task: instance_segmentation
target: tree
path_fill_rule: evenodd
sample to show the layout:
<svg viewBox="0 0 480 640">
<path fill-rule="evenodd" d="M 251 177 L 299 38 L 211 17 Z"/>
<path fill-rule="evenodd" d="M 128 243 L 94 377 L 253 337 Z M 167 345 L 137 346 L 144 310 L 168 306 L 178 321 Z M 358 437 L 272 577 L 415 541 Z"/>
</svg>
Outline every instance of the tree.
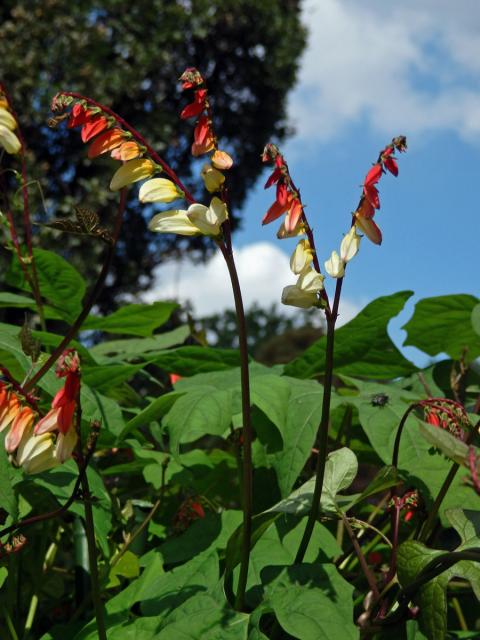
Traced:
<svg viewBox="0 0 480 640">
<path fill-rule="evenodd" d="M 123 0 L 85 0 L 73 3 L 66 0 L 6 0 L 0 6 L 0 39 L 2 43 L 0 77 L 10 91 L 29 144 L 29 163 L 33 179 L 40 181 L 46 194 L 47 213 L 34 186 L 30 187 L 36 221 L 46 221 L 51 217 L 72 213 L 74 204 L 94 208 L 105 222 L 112 213 L 115 198 L 107 191 L 113 165 L 110 160 L 89 161 L 79 137 L 63 127 L 53 130 L 47 127 L 50 98 L 59 90 L 75 90 L 110 106 L 141 131 L 198 195 L 203 197 L 193 176 L 200 168 L 190 155 L 191 127 L 177 116 L 185 101 L 175 89 L 175 82 L 186 66 L 197 66 L 207 78 L 216 119 L 215 125 L 224 146 L 236 159 L 231 174 L 229 196 L 234 214 L 262 169 L 259 157 L 264 144 L 272 138 L 281 140 L 288 132 L 285 120 L 286 97 L 295 80 L 299 57 L 305 44 L 305 31 L 300 22 L 300 0 L 137 0 L 134 4 Z M 148 213 L 140 208 L 135 194 L 131 193 L 127 209 L 124 239 L 119 245 L 108 288 L 102 294 L 101 307 L 105 310 L 113 307 L 118 294 L 143 290 L 150 284 L 152 267 L 162 259 L 189 252 L 193 258 L 202 259 L 212 247 L 201 239 L 181 239 L 171 236 L 154 238 L 147 230 Z M 61 236 L 62 252 L 91 280 L 98 268 L 100 243 L 86 246 L 83 239 Z M 59 249 L 59 233 L 44 229 L 42 245 Z"/>
</svg>

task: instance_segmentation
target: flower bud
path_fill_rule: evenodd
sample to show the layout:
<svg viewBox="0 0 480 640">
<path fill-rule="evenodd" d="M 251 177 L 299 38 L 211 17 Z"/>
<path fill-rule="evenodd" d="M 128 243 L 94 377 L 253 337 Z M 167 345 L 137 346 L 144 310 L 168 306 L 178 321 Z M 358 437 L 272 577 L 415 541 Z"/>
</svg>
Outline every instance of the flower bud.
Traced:
<svg viewBox="0 0 480 640">
<path fill-rule="evenodd" d="M 231 168 L 233 164 L 233 160 L 229 154 L 224 151 L 219 150 L 215 150 L 211 158 L 212 165 L 217 169 L 222 170 L 227 170 Z"/>
<path fill-rule="evenodd" d="M 360 244 L 361 236 L 357 234 L 356 227 L 352 226 L 349 231 L 344 237 L 341 243 L 340 252 L 340 257 L 344 263 L 348 263 L 357 253 L 359 249 Z"/>
<path fill-rule="evenodd" d="M 140 187 L 139 194 L 139 199 L 142 203 L 161 202 L 168 203 L 176 200 L 184 196 L 183 191 L 179 190 L 174 183 L 170 180 L 162 178 L 154 178 L 147 181 Z"/>
<path fill-rule="evenodd" d="M 340 257 L 336 251 L 332 251 L 330 259 L 325 262 L 325 269 L 328 274 L 329 275 L 334 278 L 340 278 L 344 276 L 344 264 Z"/>
<path fill-rule="evenodd" d="M 313 259 L 313 251 L 307 238 L 299 241 L 291 257 L 290 262 L 290 267 L 293 273 L 297 275 L 306 269 Z"/>
<path fill-rule="evenodd" d="M 283 289 L 281 301 L 283 304 L 306 309 L 318 305 L 318 299 L 315 293 L 302 290 L 296 285 L 289 285 Z"/>
<path fill-rule="evenodd" d="M 276 234 L 278 239 L 284 239 L 288 238 L 297 237 L 305 234 L 306 230 L 305 226 L 300 220 L 292 231 L 287 231 L 285 226 L 285 222 L 282 223 Z"/>
</svg>

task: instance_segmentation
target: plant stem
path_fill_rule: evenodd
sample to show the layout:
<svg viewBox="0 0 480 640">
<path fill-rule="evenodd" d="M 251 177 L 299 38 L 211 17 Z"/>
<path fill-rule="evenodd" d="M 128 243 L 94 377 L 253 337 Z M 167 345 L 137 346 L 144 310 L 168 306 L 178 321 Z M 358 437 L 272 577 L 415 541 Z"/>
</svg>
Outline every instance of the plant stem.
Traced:
<svg viewBox="0 0 480 640">
<path fill-rule="evenodd" d="M 95 537 L 93 514 L 90 490 L 87 476 L 85 472 L 82 476 L 81 481 L 84 501 L 85 521 L 85 529 L 87 538 L 92 594 L 92 598 L 94 606 L 99 640 L 107 640 L 105 624 L 103 605 L 100 594 Z"/>
<path fill-rule="evenodd" d="M 4 606 L 3 608 L 3 612 L 8 629 L 12 640 L 19 640 L 19 639 L 14 626 L 10 615 L 8 611 Z"/>
<path fill-rule="evenodd" d="M 126 189 L 122 189 L 116 216 L 114 230 L 112 236 L 112 241 L 108 249 L 101 271 L 93 288 L 84 304 L 81 312 L 61 342 L 53 351 L 47 360 L 24 386 L 24 392 L 31 390 L 36 384 L 51 367 L 62 353 L 66 347 L 71 341 L 75 337 L 97 299 L 103 287 L 114 256 L 116 244 L 120 233 L 126 201 Z"/>
<path fill-rule="evenodd" d="M 341 277 L 337 281 L 332 311 L 326 314 L 327 320 L 327 332 L 325 372 L 321 421 L 317 432 L 318 450 L 316 468 L 316 478 L 311 507 L 303 536 L 294 563 L 301 563 L 307 550 L 319 511 L 327 454 L 329 420 L 334 358 L 334 334 L 343 280 Z"/>
<path fill-rule="evenodd" d="M 345 514 L 342 511 L 342 520 L 353 546 L 363 572 L 373 595 L 376 600 L 380 596 L 375 578 L 366 561 L 363 553 L 356 537 Z"/>
<path fill-rule="evenodd" d="M 413 403 L 407 409 L 402 417 L 398 427 L 396 435 L 393 449 L 392 460 L 392 466 L 397 469 L 398 467 L 399 451 L 401 438 L 403 431 L 405 425 L 408 417 L 413 410 L 417 407 L 417 403 Z"/>
<path fill-rule="evenodd" d="M 457 462 L 453 464 L 436 497 L 427 519 L 424 524 L 420 532 L 418 539 L 421 542 L 425 542 L 432 531 L 435 520 L 442 502 L 452 483 L 460 466 Z"/>
<path fill-rule="evenodd" d="M 468 626 L 465 619 L 463 612 L 458 599 L 457 597 L 452 597 L 452 605 L 454 609 L 456 614 L 462 631 L 468 631 Z"/>
<path fill-rule="evenodd" d="M 245 315 L 240 286 L 232 250 L 227 248 L 223 243 L 217 243 L 225 260 L 229 272 L 235 303 L 239 340 L 241 367 L 242 411 L 243 480 L 242 484 L 243 532 L 240 572 L 235 603 L 236 610 L 243 610 L 250 555 L 252 520 L 252 488 L 253 484 L 252 445 L 252 433 L 250 401 L 249 361 L 246 328 Z"/>
</svg>

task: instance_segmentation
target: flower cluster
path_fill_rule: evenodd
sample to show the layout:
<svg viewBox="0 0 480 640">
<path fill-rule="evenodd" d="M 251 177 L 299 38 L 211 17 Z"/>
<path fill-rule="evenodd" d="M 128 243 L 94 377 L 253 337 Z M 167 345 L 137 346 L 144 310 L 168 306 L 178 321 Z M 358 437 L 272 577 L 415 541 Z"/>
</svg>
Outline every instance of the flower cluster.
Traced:
<svg viewBox="0 0 480 640">
<path fill-rule="evenodd" d="M 205 518 L 205 511 L 203 506 L 201 496 L 190 497 L 183 501 L 174 517 L 173 526 L 177 533 L 183 533 L 195 520 Z"/>
<path fill-rule="evenodd" d="M 274 164 L 274 169 L 264 185 L 266 189 L 276 184 L 276 199 L 270 207 L 262 220 L 263 225 L 270 223 L 286 213 L 284 222 L 278 233 L 280 238 L 296 236 L 302 233 L 302 224 L 301 220 L 303 212 L 303 207 L 300 196 L 291 179 L 287 165 L 277 146 L 270 143 L 265 146 L 262 156 L 263 162 Z"/>
<path fill-rule="evenodd" d="M 58 111 L 72 107 L 68 115 L 55 118 L 50 123 L 55 124 L 64 117 L 68 117 L 67 127 L 72 128 L 81 127 L 81 138 L 84 143 L 89 143 L 88 157 L 92 159 L 104 154 L 109 153 L 112 158 L 123 163 L 113 176 L 110 185 L 111 191 L 117 191 L 128 185 L 151 176 L 162 171 L 161 167 L 145 156 L 146 148 L 135 140 L 130 132 L 121 127 L 115 117 L 103 111 L 100 106 L 93 106 L 83 99 L 76 99 L 69 95 L 59 94 L 52 101 L 52 111 Z"/>
<path fill-rule="evenodd" d="M 53 399 L 51 411 L 37 422 L 38 414 L 29 405 L 23 405 L 19 395 L 5 383 L 0 382 L 0 433 L 8 428 L 5 440 L 6 451 L 12 456 L 12 462 L 29 474 L 42 472 L 58 465 L 70 458 L 77 441 L 77 434 L 73 424 L 73 419 L 80 382 L 78 357 L 75 352 L 66 352 L 60 361 L 57 370 L 57 377 L 67 376 L 66 383 Z"/>
<path fill-rule="evenodd" d="M 9 108 L 8 99 L 0 93 L 0 145 L 8 154 L 17 154 L 21 148 L 21 143 L 14 131 L 17 127 L 17 123 Z"/>
<path fill-rule="evenodd" d="M 455 401 L 445 398 L 432 398 L 421 402 L 424 410 L 424 418 L 426 422 L 436 427 L 443 428 L 462 441 L 466 440 L 466 430 L 469 424 L 469 420 L 467 415 L 463 406 Z"/>
<path fill-rule="evenodd" d="M 354 213 L 354 223 L 370 240 L 376 244 L 381 244 L 382 240 L 382 235 L 380 229 L 373 220 L 376 210 L 380 209 L 380 201 L 377 185 L 382 175 L 388 171 L 397 177 L 398 173 L 398 166 L 397 161 L 394 155 L 395 150 L 402 152 L 406 151 L 407 147 L 406 138 L 403 136 L 398 136 L 380 152 L 377 162 L 372 167 L 368 172 L 363 183 L 363 192 L 357 209 Z"/>
<path fill-rule="evenodd" d="M 202 76 L 196 68 L 188 68 L 180 78 L 183 90 L 194 89 L 193 101 L 184 107 L 180 115 L 181 119 L 195 118 L 194 140 L 191 149 L 192 155 L 196 157 L 212 152 L 209 162 L 203 165 L 201 173 L 207 191 L 212 194 L 217 193 L 222 197 L 214 196 L 208 207 L 199 203 L 191 203 L 188 209 L 172 209 L 156 214 L 149 223 L 150 230 L 162 233 L 174 233 L 186 236 L 204 235 L 218 237 L 221 233 L 221 226 L 228 218 L 227 207 L 223 199 L 225 177 L 221 170 L 229 170 L 233 163 L 232 159 L 226 152 L 219 149 L 217 139 L 213 129 L 207 89 Z M 141 186 L 139 198 L 143 202 L 169 202 L 174 199 L 173 192 L 171 200 L 168 191 L 173 188 L 160 179 L 152 179 Z"/>
<path fill-rule="evenodd" d="M 361 237 L 357 232 L 355 224 L 353 225 L 343 239 L 340 246 L 340 255 L 336 251 L 332 251 L 330 258 L 324 263 L 326 272 L 333 278 L 342 278 L 345 274 L 345 266 L 357 253 L 359 249 Z"/>
</svg>

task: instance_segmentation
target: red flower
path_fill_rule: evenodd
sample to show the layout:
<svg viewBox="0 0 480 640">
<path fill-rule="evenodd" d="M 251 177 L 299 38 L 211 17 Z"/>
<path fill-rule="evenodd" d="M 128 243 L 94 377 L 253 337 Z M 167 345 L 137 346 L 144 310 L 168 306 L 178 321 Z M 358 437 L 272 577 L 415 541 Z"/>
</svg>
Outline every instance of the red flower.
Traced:
<svg viewBox="0 0 480 640">
<path fill-rule="evenodd" d="M 276 198 L 277 202 L 281 205 L 285 205 L 287 203 L 288 197 L 288 192 L 287 185 L 283 182 L 278 182 L 277 185 Z"/>
<path fill-rule="evenodd" d="M 372 184 L 369 185 L 365 184 L 363 190 L 366 198 L 375 209 L 380 209 L 380 203 L 378 189 Z"/>
<path fill-rule="evenodd" d="M 76 103 L 73 107 L 69 119 L 68 124 L 68 128 L 72 128 L 84 125 L 88 120 L 92 118 L 94 114 L 89 111 L 80 103 Z"/>
<path fill-rule="evenodd" d="M 375 164 L 368 172 L 364 182 L 365 187 L 376 184 L 379 180 L 383 173 L 381 164 Z"/>
<path fill-rule="evenodd" d="M 81 132 L 81 138 L 83 142 L 87 142 L 94 137 L 103 131 L 108 127 L 108 120 L 103 116 L 99 116 L 94 118 L 89 119 L 83 126 Z"/>
<path fill-rule="evenodd" d="M 206 103 L 207 89 L 200 89 L 195 91 L 194 96 L 194 101 L 185 107 L 182 111 L 180 115 L 180 119 L 186 119 L 198 116 L 206 109 Z"/>
<path fill-rule="evenodd" d="M 210 120 L 206 115 L 202 115 L 199 119 L 195 128 L 194 133 L 194 144 L 199 146 L 203 145 L 208 138 L 212 138 L 212 134 L 210 126 Z"/>
<path fill-rule="evenodd" d="M 281 168 L 277 167 L 272 173 L 267 180 L 264 187 L 266 189 L 278 182 L 278 180 L 282 177 L 282 173 Z"/>
<path fill-rule="evenodd" d="M 262 225 L 265 225 L 275 220 L 288 211 L 290 205 L 288 201 L 284 204 L 280 204 L 276 199 L 275 201 L 270 207 L 262 220 Z"/>
<path fill-rule="evenodd" d="M 303 208 L 302 204 L 298 198 L 294 198 L 288 213 L 285 219 L 285 228 L 288 233 L 293 232 L 303 212 Z"/>
</svg>

